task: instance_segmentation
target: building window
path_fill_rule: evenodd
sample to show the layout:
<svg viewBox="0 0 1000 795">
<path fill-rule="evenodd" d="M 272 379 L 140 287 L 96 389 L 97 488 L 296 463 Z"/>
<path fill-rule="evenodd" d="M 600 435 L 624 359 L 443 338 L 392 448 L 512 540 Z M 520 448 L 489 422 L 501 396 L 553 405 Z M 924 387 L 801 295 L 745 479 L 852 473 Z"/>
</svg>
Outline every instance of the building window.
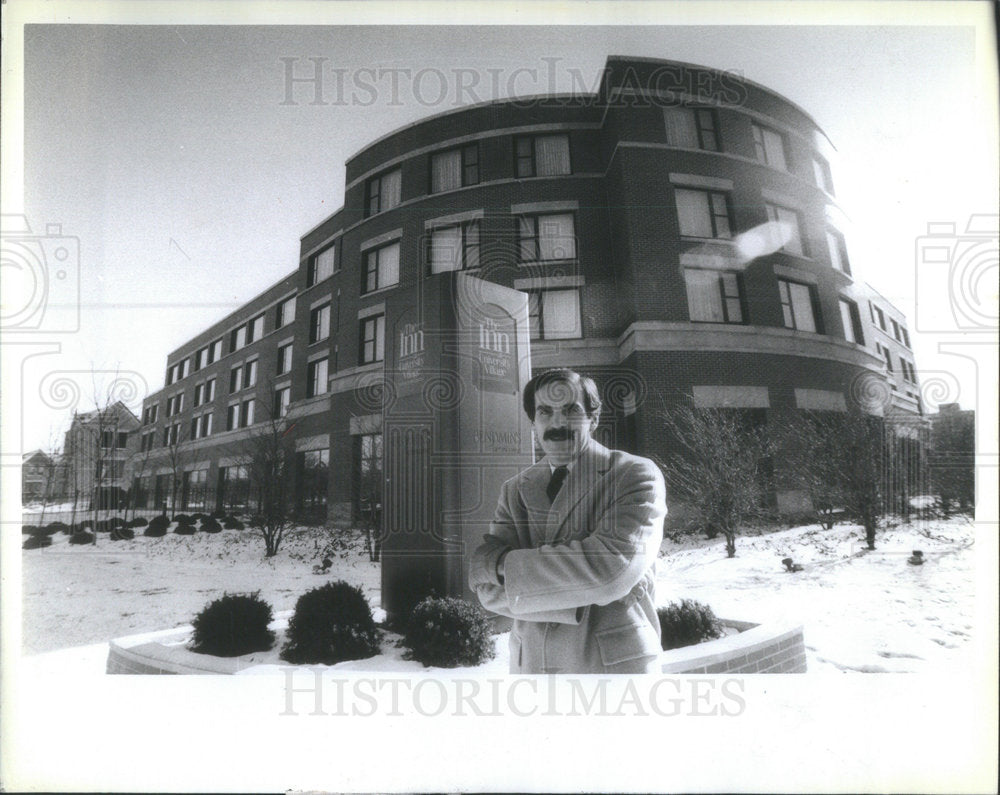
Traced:
<svg viewBox="0 0 1000 795">
<path fill-rule="evenodd" d="M 917 384 L 917 379 L 915 369 L 912 363 L 900 356 L 899 359 L 901 368 L 903 372 L 904 381 L 905 380 L 913 384 Z"/>
<path fill-rule="evenodd" d="M 548 290 L 529 292 L 529 300 L 528 309 L 530 338 L 535 339 L 563 339 L 578 338 L 582 336 L 582 328 L 580 312 L 579 289 L 569 289 L 567 290 Z"/>
<path fill-rule="evenodd" d="M 320 508 L 326 505 L 329 480 L 329 449 L 306 451 L 299 453 L 300 486 L 298 504 L 298 508 Z"/>
<path fill-rule="evenodd" d="M 211 434 L 212 426 L 212 413 L 210 412 L 199 416 L 192 418 L 191 425 L 191 439 L 204 438 Z"/>
<path fill-rule="evenodd" d="M 296 300 L 294 296 L 279 303 L 276 308 L 275 325 L 276 330 L 281 328 L 289 324 L 294 320 Z"/>
<path fill-rule="evenodd" d="M 215 377 L 202 384 L 196 385 L 194 392 L 193 406 L 196 407 L 212 401 L 215 396 Z"/>
<path fill-rule="evenodd" d="M 230 351 L 233 352 L 239 350 L 247 344 L 247 330 L 246 326 L 241 326 L 238 328 L 233 330 L 230 335 Z"/>
<path fill-rule="evenodd" d="M 227 406 L 227 430 L 233 430 L 239 427 L 240 406 L 238 402 Z"/>
<path fill-rule="evenodd" d="M 172 417 L 179 413 L 183 410 L 183 393 L 169 397 L 167 401 L 167 408 L 166 413 L 167 417 Z"/>
<path fill-rule="evenodd" d="M 312 344 L 327 339 L 330 333 L 331 304 L 327 303 L 310 311 L 310 322 L 309 343 Z"/>
<path fill-rule="evenodd" d="M 814 295 L 810 286 L 785 280 L 778 280 L 779 293 L 783 311 L 783 320 L 785 327 L 801 331 L 818 332 L 814 302 Z"/>
<path fill-rule="evenodd" d="M 839 301 L 839 305 L 842 323 L 844 329 L 845 339 L 849 342 L 863 345 L 864 343 L 858 307 L 854 302 L 841 298 Z"/>
<path fill-rule="evenodd" d="M 221 508 L 233 512 L 238 512 L 250 508 L 250 482 L 248 468 L 242 464 L 219 468 L 219 484 L 218 503 Z"/>
<path fill-rule="evenodd" d="M 311 257 L 308 264 L 307 281 L 308 286 L 313 286 L 329 277 L 335 272 L 336 250 L 336 245 L 332 244 Z"/>
<path fill-rule="evenodd" d="M 153 449 L 155 442 L 155 431 L 149 431 L 149 432 L 142 434 L 140 438 L 140 452 L 147 452 Z"/>
<path fill-rule="evenodd" d="M 480 239 L 478 219 L 464 223 L 433 229 L 428 240 L 428 260 L 432 274 L 480 267 Z"/>
<path fill-rule="evenodd" d="M 291 371 L 292 363 L 292 354 L 293 346 L 291 342 L 278 348 L 277 355 L 276 375 L 281 375 Z"/>
<path fill-rule="evenodd" d="M 909 334 L 908 336 L 908 331 L 905 326 L 901 327 L 901 331 L 903 339 L 903 343 L 907 348 L 911 348 Z"/>
<path fill-rule="evenodd" d="M 193 407 L 199 407 L 204 401 L 204 396 L 205 384 L 197 384 L 194 389 L 193 403 Z"/>
<path fill-rule="evenodd" d="M 477 143 L 435 154 L 431 158 L 431 193 L 437 193 L 477 184 L 479 180 L 479 168 L 478 147 Z"/>
<path fill-rule="evenodd" d="M 383 451 L 382 433 L 360 435 L 356 437 L 355 446 L 355 470 L 357 474 L 357 495 L 356 508 L 358 512 L 364 514 L 381 505 L 382 499 Z"/>
<path fill-rule="evenodd" d="M 397 169 L 369 180 L 366 187 L 366 201 L 367 215 L 369 216 L 392 209 L 400 204 L 401 196 L 401 170 Z"/>
<path fill-rule="evenodd" d="M 229 389 L 230 394 L 242 389 L 243 383 L 243 366 L 239 365 L 231 369 Z"/>
<path fill-rule="evenodd" d="M 902 343 L 901 329 L 898 323 L 895 319 L 890 318 L 890 322 L 892 327 L 893 335 L 896 340 Z"/>
<path fill-rule="evenodd" d="M 832 265 L 835 269 L 850 275 L 851 271 L 847 253 L 845 238 L 837 231 L 828 229 L 826 232 L 827 243 Z"/>
<path fill-rule="evenodd" d="M 891 353 L 888 347 L 883 345 L 880 343 L 876 343 L 876 347 L 885 362 L 886 370 L 890 373 L 894 372 Z"/>
<path fill-rule="evenodd" d="M 752 124 L 756 160 L 777 169 L 787 171 L 785 140 L 782 134 L 769 128 L 756 124 Z"/>
<path fill-rule="evenodd" d="M 180 428 L 180 423 L 175 423 L 164 428 L 164 441 L 163 446 L 167 447 L 178 444 Z"/>
<path fill-rule="evenodd" d="M 184 472 L 182 486 L 182 510 L 206 508 L 208 473 L 207 469 Z"/>
<path fill-rule="evenodd" d="M 290 397 L 291 391 L 290 387 L 284 387 L 274 391 L 273 417 L 278 418 L 284 417 L 287 413 L 290 402 Z"/>
<path fill-rule="evenodd" d="M 885 316 L 881 308 L 877 306 L 872 302 L 869 302 L 871 318 L 873 323 L 877 325 L 881 330 L 886 331 L 886 323 Z"/>
<path fill-rule="evenodd" d="M 834 195 L 832 176 L 829 164 L 826 160 L 818 156 L 813 156 L 813 169 L 815 182 L 817 186 L 829 194 Z"/>
<path fill-rule="evenodd" d="M 264 334 L 265 314 L 260 314 L 260 315 L 251 320 L 248 326 L 247 342 L 249 343 L 261 339 Z"/>
<path fill-rule="evenodd" d="M 148 425 L 156 423 L 158 412 L 158 405 L 150 405 L 145 408 L 144 413 L 144 424 Z"/>
<path fill-rule="evenodd" d="M 799 213 L 795 210 L 772 204 L 765 204 L 769 220 L 774 223 L 780 224 L 786 233 L 783 237 L 789 237 L 782 247 L 783 251 L 801 256 L 805 256 Z"/>
<path fill-rule="evenodd" d="M 208 362 L 208 355 L 209 349 L 207 346 L 197 351 L 194 357 L 194 363 L 193 367 L 194 371 L 200 371 Z"/>
<path fill-rule="evenodd" d="M 740 279 L 738 273 L 687 268 L 684 272 L 690 317 L 692 322 L 742 323 L 744 318 L 743 301 Z"/>
<path fill-rule="evenodd" d="M 692 237 L 729 239 L 733 236 L 728 196 L 721 192 L 686 189 L 675 189 L 675 197 L 681 236 Z"/>
<path fill-rule="evenodd" d="M 244 378 L 243 387 L 246 388 L 254 386 L 257 380 L 257 368 L 258 364 L 257 359 L 246 363 L 244 370 Z"/>
<path fill-rule="evenodd" d="M 254 423 L 255 403 L 255 399 L 251 398 L 242 402 L 241 409 L 240 427 L 246 427 Z"/>
<path fill-rule="evenodd" d="M 208 363 L 212 363 L 220 359 L 222 355 L 222 339 L 220 338 L 214 341 L 210 347 L 209 354 Z"/>
<path fill-rule="evenodd" d="M 540 262 L 576 259 L 576 245 L 574 215 L 570 213 L 553 214 L 528 216 L 519 216 L 518 221 L 519 243 L 520 262 Z"/>
<path fill-rule="evenodd" d="M 307 397 L 312 397 L 326 393 L 328 386 L 328 358 L 322 358 L 309 363 L 307 371 Z"/>
<path fill-rule="evenodd" d="M 571 173 L 571 166 L 568 135 L 563 134 L 556 135 L 520 136 L 515 137 L 516 177 L 534 177 L 567 175 Z"/>
<path fill-rule="evenodd" d="M 363 294 L 397 284 L 399 280 L 399 266 L 400 244 L 398 242 L 366 252 L 362 289 Z"/>
<path fill-rule="evenodd" d="M 664 108 L 664 118 L 667 141 L 672 147 L 694 148 L 710 151 L 720 151 L 715 113 L 712 109 L 670 106 Z"/>
<path fill-rule="evenodd" d="M 380 314 L 361 319 L 360 334 L 360 351 L 359 356 L 360 364 L 367 364 L 384 360 L 384 336 L 385 316 Z"/>
</svg>

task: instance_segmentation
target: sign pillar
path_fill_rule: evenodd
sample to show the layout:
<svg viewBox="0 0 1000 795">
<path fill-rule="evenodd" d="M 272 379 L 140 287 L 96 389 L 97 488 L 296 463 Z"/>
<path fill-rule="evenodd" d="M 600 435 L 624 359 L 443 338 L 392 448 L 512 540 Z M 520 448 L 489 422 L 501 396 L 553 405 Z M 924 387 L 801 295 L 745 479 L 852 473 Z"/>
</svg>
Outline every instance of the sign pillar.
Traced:
<svg viewBox="0 0 1000 795">
<path fill-rule="evenodd" d="M 476 599 L 467 586 L 470 556 L 489 528 L 502 483 L 532 463 L 531 429 L 521 406 L 521 392 L 531 375 L 526 294 L 458 272 L 434 275 L 386 299 L 386 366 L 383 417 L 384 482 L 383 486 L 382 603 L 391 621 L 404 620 L 413 606 L 428 594 Z"/>
</svg>

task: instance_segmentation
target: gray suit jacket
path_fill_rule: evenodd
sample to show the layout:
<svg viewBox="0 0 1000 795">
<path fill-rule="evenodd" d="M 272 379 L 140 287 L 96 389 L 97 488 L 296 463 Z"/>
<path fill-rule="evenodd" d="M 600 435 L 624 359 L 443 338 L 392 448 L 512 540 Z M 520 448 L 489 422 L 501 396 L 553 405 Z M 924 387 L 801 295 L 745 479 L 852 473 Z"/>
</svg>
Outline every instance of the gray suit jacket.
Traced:
<svg viewBox="0 0 1000 795">
<path fill-rule="evenodd" d="M 655 670 L 660 649 L 659 624 L 655 609 L 655 566 L 666 510 L 664 481 L 658 468 L 648 459 L 610 450 L 591 440 L 575 463 L 551 507 L 545 491 L 552 471 L 546 458 L 504 483 L 491 529 L 473 555 L 469 583 L 486 609 L 514 619 L 510 643 L 511 673 L 641 673 Z M 505 579 L 501 585 L 496 573 L 497 560 L 506 550 Z"/>
</svg>

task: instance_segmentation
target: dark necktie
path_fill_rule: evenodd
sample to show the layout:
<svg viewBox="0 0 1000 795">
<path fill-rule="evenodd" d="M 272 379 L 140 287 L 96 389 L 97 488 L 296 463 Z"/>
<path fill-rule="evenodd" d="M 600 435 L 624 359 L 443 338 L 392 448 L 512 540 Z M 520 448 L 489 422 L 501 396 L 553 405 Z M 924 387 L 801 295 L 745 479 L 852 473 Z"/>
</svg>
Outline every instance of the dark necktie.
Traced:
<svg viewBox="0 0 1000 795">
<path fill-rule="evenodd" d="M 551 478 L 546 490 L 550 503 L 554 501 L 567 475 L 568 471 L 567 466 L 558 466 L 553 470 Z"/>
</svg>

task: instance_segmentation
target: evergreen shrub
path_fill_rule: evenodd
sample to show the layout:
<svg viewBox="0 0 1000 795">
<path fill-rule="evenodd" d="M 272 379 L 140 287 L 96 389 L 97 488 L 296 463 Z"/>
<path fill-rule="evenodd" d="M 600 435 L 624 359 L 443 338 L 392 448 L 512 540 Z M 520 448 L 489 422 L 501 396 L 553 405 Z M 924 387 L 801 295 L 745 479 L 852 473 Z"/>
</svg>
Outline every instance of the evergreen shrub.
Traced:
<svg viewBox="0 0 1000 795">
<path fill-rule="evenodd" d="M 268 627 L 273 619 L 272 607 L 255 592 L 250 594 L 226 594 L 210 603 L 200 611 L 192 623 L 193 628 L 192 651 L 223 657 L 232 657 L 270 649 L 274 643 L 275 635 Z"/>
<path fill-rule="evenodd" d="M 69 543 L 73 545 L 80 545 L 93 544 L 95 541 L 95 535 L 87 531 L 80 531 L 70 535 Z"/>
<path fill-rule="evenodd" d="M 159 515 L 150 520 L 143 534 L 149 537 L 161 537 L 165 535 L 171 521 L 164 515 Z"/>
<path fill-rule="evenodd" d="M 308 591 L 298 599 L 287 629 L 287 641 L 281 653 L 282 659 L 295 664 L 333 664 L 341 661 L 368 658 L 380 652 L 378 632 L 368 602 L 361 589 L 342 581 L 336 581 Z"/>
<path fill-rule="evenodd" d="M 721 637 L 723 633 L 723 626 L 709 606 L 694 600 L 684 599 L 679 603 L 674 603 L 657 609 L 661 630 L 661 645 L 664 650 L 679 648 L 696 644 Z"/>
<path fill-rule="evenodd" d="M 491 621 L 482 609 L 468 601 L 451 597 L 445 598 L 427 597 L 414 607 L 407 624 L 403 642 L 410 650 L 410 657 L 428 666 L 447 667 L 476 666 L 496 656 Z"/>
</svg>

